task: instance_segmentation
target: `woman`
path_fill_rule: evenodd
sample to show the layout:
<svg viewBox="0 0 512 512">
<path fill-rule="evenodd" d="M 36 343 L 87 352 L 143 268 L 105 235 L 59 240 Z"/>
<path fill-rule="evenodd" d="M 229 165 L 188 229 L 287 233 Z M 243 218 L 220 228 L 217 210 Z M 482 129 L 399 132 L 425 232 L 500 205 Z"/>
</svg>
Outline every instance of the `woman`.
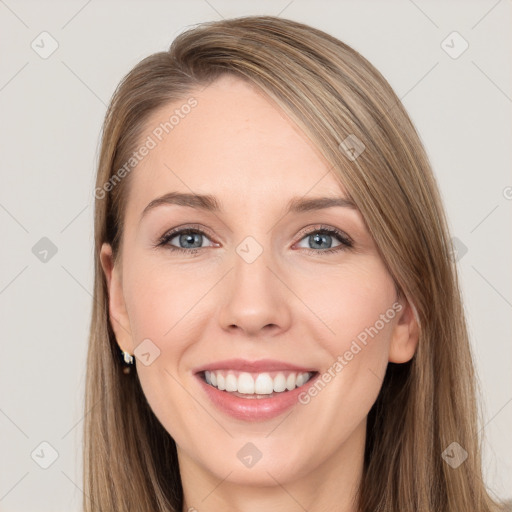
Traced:
<svg viewBox="0 0 512 512">
<path fill-rule="evenodd" d="M 287 510 L 485 512 L 501 509 L 489 496 L 482 480 L 473 366 L 446 220 L 430 165 L 414 127 L 395 93 L 379 72 L 357 52 L 335 38 L 303 24 L 270 16 L 252 16 L 203 24 L 178 36 L 168 51 L 148 56 L 125 77 L 114 95 L 105 120 L 96 187 L 95 244 L 95 296 L 88 356 L 84 461 L 84 510 L 176 511 Z"/>
</svg>

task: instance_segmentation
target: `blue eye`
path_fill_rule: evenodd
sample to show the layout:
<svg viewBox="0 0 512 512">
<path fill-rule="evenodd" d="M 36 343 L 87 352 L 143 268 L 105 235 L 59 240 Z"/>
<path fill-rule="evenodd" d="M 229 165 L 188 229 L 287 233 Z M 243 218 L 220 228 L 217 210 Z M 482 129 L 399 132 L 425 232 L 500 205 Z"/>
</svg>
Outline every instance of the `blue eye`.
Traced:
<svg viewBox="0 0 512 512">
<path fill-rule="evenodd" d="M 340 251 L 352 247 L 353 243 L 349 237 L 337 229 L 325 227 L 321 227 L 321 228 L 311 231 L 304 236 L 301 240 L 307 240 L 307 246 L 303 247 L 309 252 L 319 254 L 330 253 Z M 338 245 L 332 246 L 333 239 L 338 240 Z"/>
<path fill-rule="evenodd" d="M 337 252 L 354 246 L 352 240 L 344 233 L 336 229 L 328 227 L 321 226 L 306 233 L 300 241 L 308 240 L 307 247 L 300 247 L 310 253 L 316 255 Z M 205 240 L 210 241 L 207 235 L 203 230 L 190 227 L 179 229 L 172 231 L 162 236 L 156 246 L 159 247 L 164 247 L 169 250 L 193 255 L 199 253 L 201 249 L 208 247 L 213 247 L 216 245 L 212 243 L 206 246 L 202 245 Z M 333 239 L 338 241 L 338 245 L 332 246 Z"/>
<path fill-rule="evenodd" d="M 166 246 L 170 250 L 193 254 L 197 253 L 199 249 L 203 247 L 202 244 L 207 235 L 199 229 L 185 228 L 186 229 L 177 230 L 163 236 L 159 242 L 158 246 Z M 177 243 L 185 247 L 176 247 L 170 243 L 175 239 L 177 239 Z"/>
</svg>

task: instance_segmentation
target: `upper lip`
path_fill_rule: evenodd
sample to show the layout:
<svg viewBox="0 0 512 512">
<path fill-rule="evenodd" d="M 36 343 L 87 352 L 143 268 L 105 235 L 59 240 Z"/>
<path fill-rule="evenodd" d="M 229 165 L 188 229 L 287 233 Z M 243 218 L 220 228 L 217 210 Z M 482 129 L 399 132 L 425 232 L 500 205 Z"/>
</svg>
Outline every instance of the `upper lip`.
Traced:
<svg viewBox="0 0 512 512">
<path fill-rule="evenodd" d="M 218 361 L 197 367 L 191 371 L 198 373 L 206 371 L 225 370 L 233 370 L 247 372 L 255 372 L 276 371 L 283 370 L 303 372 L 315 372 L 316 370 L 309 367 L 304 367 L 281 361 L 268 359 L 261 359 L 256 361 L 252 361 L 241 359 L 231 359 L 227 360 Z"/>
</svg>

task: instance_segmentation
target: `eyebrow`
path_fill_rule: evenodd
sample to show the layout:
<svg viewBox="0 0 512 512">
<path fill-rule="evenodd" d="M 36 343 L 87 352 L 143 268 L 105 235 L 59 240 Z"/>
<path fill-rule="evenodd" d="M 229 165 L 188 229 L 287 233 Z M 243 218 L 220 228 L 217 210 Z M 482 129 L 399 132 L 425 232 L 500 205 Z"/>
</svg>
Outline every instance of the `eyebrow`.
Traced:
<svg viewBox="0 0 512 512">
<path fill-rule="evenodd" d="M 169 192 L 153 200 L 146 206 L 141 215 L 141 220 L 150 211 L 162 205 L 176 205 L 194 208 L 210 212 L 223 212 L 219 202 L 213 195 L 191 194 L 187 193 Z M 285 214 L 290 212 L 295 213 L 299 213 L 335 207 L 344 207 L 357 210 L 357 207 L 353 201 L 344 197 L 317 197 L 313 198 L 295 197 L 288 202 Z"/>
</svg>

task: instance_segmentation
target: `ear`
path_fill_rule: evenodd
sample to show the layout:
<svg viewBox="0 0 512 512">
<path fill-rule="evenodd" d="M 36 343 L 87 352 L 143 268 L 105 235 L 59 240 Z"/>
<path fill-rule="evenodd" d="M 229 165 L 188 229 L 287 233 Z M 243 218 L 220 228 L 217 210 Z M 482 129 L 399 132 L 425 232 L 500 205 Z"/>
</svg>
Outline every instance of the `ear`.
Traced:
<svg viewBox="0 0 512 512">
<path fill-rule="evenodd" d="M 106 278 L 109 297 L 109 313 L 110 321 L 120 349 L 133 354 L 133 344 L 130 326 L 123 293 L 121 268 L 120 264 L 114 264 L 112 250 L 110 244 L 104 243 L 101 248 L 100 255 L 100 261 Z"/>
<path fill-rule="evenodd" d="M 397 312 L 397 318 L 395 323 L 389 350 L 389 361 L 395 363 L 404 363 L 408 361 L 413 357 L 417 347 L 419 338 L 419 323 L 415 308 L 411 301 L 406 298 L 401 298 L 394 307 Z"/>
</svg>

